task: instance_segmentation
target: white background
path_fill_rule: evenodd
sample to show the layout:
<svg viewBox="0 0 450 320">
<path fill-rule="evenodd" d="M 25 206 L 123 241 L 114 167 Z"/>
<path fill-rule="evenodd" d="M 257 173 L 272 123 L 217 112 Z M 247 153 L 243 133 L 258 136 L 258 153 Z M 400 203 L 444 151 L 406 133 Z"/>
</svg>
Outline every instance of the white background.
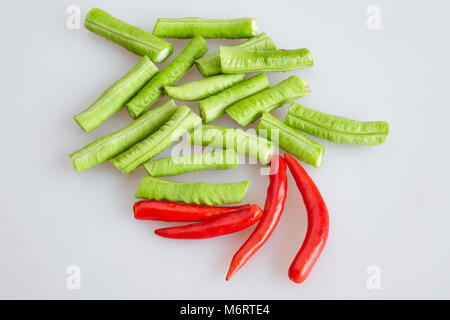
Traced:
<svg viewBox="0 0 450 320">
<path fill-rule="evenodd" d="M 0 207 L 0 298 L 186 298 L 230 299 L 391 298 L 450 298 L 450 212 L 448 204 L 450 173 L 448 143 L 450 64 L 448 2 L 444 1 L 193 1 L 10 1 L 0 3 L 0 34 L 2 41 L 0 56 L 0 88 L 2 96 Z M 130 23 L 151 31 L 158 17 L 200 16 L 210 18 L 256 17 L 259 28 L 270 36 L 279 48 L 309 48 L 315 60 L 315 67 L 293 72 L 270 74 L 270 83 L 274 84 L 293 74 L 310 81 L 312 93 L 298 102 L 323 111 L 362 120 L 386 120 L 391 124 L 387 142 L 379 146 L 354 146 L 337 144 L 317 139 L 325 148 L 324 162 L 320 169 L 305 165 L 322 192 L 330 211 L 330 236 L 325 249 L 307 281 L 298 286 L 288 279 L 287 270 L 305 235 L 306 213 L 301 197 L 290 175 L 286 207 L 278 227 L 269 241 L 229 283 L 224 280 L 231 257 L 251 232 L 252 228 L 236 234 L 203 241 L 178 241 L 156 237 L 152 230 L 168 223 L 138 221 L 133 218 L 132 207 L 138 182 L 146 174 L 142 167 L 130 175 L 124 175 L 107 162 L 81 174 L 75 173 L 68 155 L 96 138 L 119 129 L 132 121 L 123 109 L 90 134 L 84 133 L 71 117 L 86 108 L 99 94 L 138 62 L 138 56 L 84 29 L 68 30 L 66 9 L 72 4 L 79 5 L 83 17 L 91 7 L 97 6 Z M 235 181 L 249 178 L 253 181 L 243 202 L 264 205 L 268 178 L 259 174 L 259 165 L 243 165 L 233 171 L 192 173 L 173 178 L 177 181 Z M 81 271 L 81 290 L 68 290 L 66 267 L 79 264 Z M 369 290 L 366 285 L 368 265 L 378 265 L 381 271 L 381 290 Z M 369 5 L 377 5 L 381 10 L 381 30 L 371 30 L 366 25 Z M 194 66 L 179 83 L 200 79 L 200 75 Z M 240 41 L 209 40 L 211 51 L 221 43 L 236 44 Z M 213 124 L 236 126 L 228 117 L 224 116 Z M 188 41 L 172 41 L 177 48 L 170 61 Z M 288 105 L 272 113 L 283 120 Z"/>
</svg>

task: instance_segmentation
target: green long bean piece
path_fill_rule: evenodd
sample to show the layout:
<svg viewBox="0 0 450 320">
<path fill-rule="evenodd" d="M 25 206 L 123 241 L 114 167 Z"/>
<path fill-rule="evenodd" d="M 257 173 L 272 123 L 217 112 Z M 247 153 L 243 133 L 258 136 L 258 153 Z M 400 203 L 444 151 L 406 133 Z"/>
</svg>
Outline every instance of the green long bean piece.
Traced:
<svg viewBox="0 0 450 320">
<path fill-rule="evenodd" d="M 99 35 L 118 44 L 140 56 L 146 55 L 153 61 L 157 63 L 163 62 L 172 54 L 174 47 L 171 43 L 165 41 L 157 37 L 146 31 L 128 24 L 118 19 L 113 17 L 106 12 L 97 8 L 92 8 L 86 16 L 84 24 L 86 28 Z"/>
<path fill-rule="evenodd" d="M 181 101 L 193 101 L 203 99 L 220 92 L 227 88 L 231 87 L 235 84 L 245 80 L 245 74 L 243 73 L 241 74 L 236 74 L 220 75 L 214 76 L 191 82 L 178 86 L 165 86 L 164 90 L 167 95 L 172 98 Z"/>
<path fill-rule="evenodd" d="M 288 102 L 304 96 L 310 92 L 308 88 L 309 84 L 296 76 L 291 76 L 274 86 L 259 92 L 234 104 L 226 110 L 226 113 L 233 119 L 242 126 L 245 126 L 257 120 L 260 116 L 262 112 L 269 112 L 279 107 Z"/>
<path fill-rule="evenodd" d="M 267 112 L 264 112 L 262 116 L 261 120 L 256 129 L 259 134 L 266 137 L 273 142 L 273 135 L 278 134 L 278 143 L 280 147 L 300 160 L 313 165 L 318 168 L 321 164 L 324 150 L 323 146 L 315 142 L 299 132 L 285 124 Z"/>
<path fill-rule="evenodd" d="M 313 60 L 309 50 L 305 48 L 292 50 L 254 50 L 238 48 L 234 47 L 220 46 L 220 54 L 221 72 L 224 73 L 261 72 L 276 71 L 288 71 L 313 66 Z"/>
<path fill-rule="evenodd" d="M 208 77 L 222 73 L 221 72 L 220 53 L 221 52 L 217 51 L 210 54 L 204 56 L 196 61 L 196 65 L 201 74 L 205 77 Z M 273 41 L 264 33 L 261 33 L 256 36 L 238 45 L 232 47 L 234 48 L 249 49 L 256 50 L 275 50 L 276 47 Z"/>
<path fill-rule="evenodd" d="M 188 71 L 195 61 L 197 59 L 207 52 L 208 46 L 205 40 L 200 36 L 195 36 L 176 58 L 164 69 L 149 81 L 137 94 L 137 95 L 126 104 L 128 111 L 133 118 L 136 118 L 163 96 L 163 87 L 175 84 Z"/>
<path fill-rule="evenodd" d="M 202 205 L 218 205 L 234 203 L 240 203 L 244 197 L 251 180 L 228 183 L 200 182 L 193 182 L 189 183 L 183 182 L 174 182 L 148 176 L 142 178 L 136 193 L 136 198 L 142 198 L 151 200 L 179 202 Z"/>
<path fill-rule="evenodd" d="M 219 170 L 232 169 L 238 167 L 238 158 L 236 153 L 232 150 L 224 150 L 222 151 L 197 154 L 185 156 L 176 156 L 150 161 L 144 164 L 144 167 L 150 175 L 155 177 L 168 176 L 173 176 L 195 171 L 206 170 Z"/>
<path fill-rule="evenodd" d="M 235 128 L 224 127 L 209 125 L 203 125 L 195 128 L 191 133 L 191 144 L 207 146 L 225 149 L 230 149 L 258 160 L 264 164 L 268 164 L 276 151 L 272 143 L 263 137 Z"/>
<path fill-rule="evenodd" d="M 189 131 L 201 122 L 201 118 L 185 105 L 182 104 L 164 125 L 154 133 L 132 147 L 111 160 L 111 163 L 123 172 L 128 174 L 132 172 L 138 167 L 162 152 L 186 132 Z"/>
<path fill-rule="evenodd" d="M 231 87 L 217 94 L 200 101 L 198 103 L 201 116 L 205 124 L 209 123 L 223 115 L 228 107 L 237 102 L 269 87 L 269 83 L 266 74 L 262 73 L 238 83 Z"/>
<path fill-rule="evenodd" d="M 81 172 L 106 161 L 114 157 L 128 149 L 154 132 L 158 129 L 173 115 L 177 108 L 177 106 L 173 100 L 169 100 L 163 104 L 145 113 L 137 119 L 127 126 L 118 131 L 98 139 L 81 149 L 71 154 L 70 157 L 77 172 Z"/>
<path fill-rule="evenodd" d="M 257 30 L 256 19 L 252 18 L 228 19 L 215 19 L 193 18 L 179 18 L 175 19 L 165 18 L 159 18 L 156 23 L 153 32 L 154 35 L 164 38 L 191 38 L 197 35 L 199 35 L 205 38 L 228 38 L 232 39 L 245 38 L 250 38 L 256 36 Z"/>
<path fill-rule="evenodd" d="M 90 132 L 111 116 L 118 111 L 159 71 L 147 56 L 143 56 L 137 65 L 105 91 L 103 93 L 96 101 L 85 110 L 74 117 L 74 119 L 85 131 Z"/>
<path fill-rule="evenodd" d="M 356 144 L 376 145 L 384 142 L 389 132 L 389 123 L 382 121 L 376 121 L 364 122 L 341 117 L 324 113 L 319 111 L 308 108 L 294 102 L 290 106 L 289 111 L 285 119 L 285 124 L 291 127 L 302 131 L 317 137 L 339 143 Z"/>
</svg>

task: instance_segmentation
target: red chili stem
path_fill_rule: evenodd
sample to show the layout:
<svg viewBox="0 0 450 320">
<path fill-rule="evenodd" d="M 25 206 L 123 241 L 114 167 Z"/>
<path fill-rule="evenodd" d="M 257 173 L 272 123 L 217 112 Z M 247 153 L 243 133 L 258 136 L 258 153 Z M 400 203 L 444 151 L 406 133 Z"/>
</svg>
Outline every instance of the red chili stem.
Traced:
<svg viewBox="0 0 450 320">
<path fill-rule="evenodd" d="M 283 210 L 286 197 L 287 185 L 286 168 L 286 164 L 283 158 L 278 155 L 274 155 L 271 160 L 271 165 L 270 180 L 264 210 L 261 219 L 253 232 L 248 239 L 235 254 L 232 260 L 226 279 L 229 280 L 251 257 L 268 239 L 274 230 L 278 223 Z"/>
<path fill-rule="evenodd" d="M 136 202 L 133 207 L 135 219 L 144 220 L 151 220 L 173 222 L 192 222 L 206 220 L 230 212 L 248 207 L 249 204 L 237 206 L 226 207 L 185 204 L 165 201 L 151 201 L 145 200 Z"/>
<path fill-rule="evenodd" d="M 241 209 L 225 213 L 207 220 L 200 222 L 183 226 L 164 228 L 155 230 L 155 234 L 163 237 L 177 239 L 202 239 L 215 237 L 240 231 L 252 225 L 259 220 L 262 214 L 262 210 L 256 205 L 250 205 Z"/>
<path fill-rule="evenodd" d="M 303 198 L 307 210 L 308 222 L 307 233 L 300 249 L 294 259 L 289 269 L 289 278 L 296 283 L 301 283 L 307 278 L 321 253 L 326 243 L 329 230 L 329 217 L 326 205 L 316 185 L 300 164 L 289 154 L 284 154 L 285 158 L 290 171 L 294 179 Z"/>
</svg>

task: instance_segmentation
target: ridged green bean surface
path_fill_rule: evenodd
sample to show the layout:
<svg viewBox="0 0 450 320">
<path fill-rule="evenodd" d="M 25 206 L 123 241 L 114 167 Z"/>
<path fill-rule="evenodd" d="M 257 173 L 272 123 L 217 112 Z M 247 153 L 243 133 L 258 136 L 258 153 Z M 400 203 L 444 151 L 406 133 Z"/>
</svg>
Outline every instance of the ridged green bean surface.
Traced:
<svg viewBox="0 0 450 320">
<path fill-rule="evenodd" d="M 189 131 L 201 122 L 201 118 L 185 105 L 180 105 L 168 121 L 157 131 L 132 147 L 111 160 L 111 163 L 123 172 L 128 174 L 134 171 L 138 167 L 163 151 L 168 147 L 187 131 Z"/>
<path fill-rule="evenodd" d="M 288 71 L 313 66 L 313 60 L 309 50 L 305 48 L 292 50 L 255 50 L 238 48 L 234 47 L 220 46 L 220 55 L 221 73 L 228 73 L 255 72 L 282 71 Z"/>
<path fill-rule="evenodd" d="M 250 180 L 238 182 L 226 183 L 204 182 L 174 182 L 148 176 L 142 178 L 136 193 L 136 198 L 142 198 L 151 200 L 180 202 L 192 204 L 205 205 L 218 205 L 236 203 L 241 203 L 249 186 Z"/>
<path fill-rule="evenodd" d="M 323 146 L 315 142 L 299 132 L 285 124 L 267 112 L 264 112 L 256 130 L 260 135 L 265 136 L 273 142 L 275 134 L 278 134 L 278 143 L 280 147 L 300 160 L 310 164 L 318 168 L 321 164 L 324 150 Z"/>
<path fill-rule="evenodd" d="M 98 139 L 81 149 L 71 154 L 70 157 L 77 172 L 81 172 L 106 161 L 114 157 L 128 149 L 154 132 L 158 129 L 175 113 L 177 106 L 173 100 L 169 100 L 163 104 L 145 113 L 126 127 L 118 131 Z"/>
<path fill-rule="evenodd" d="M 185 156 L 174 156 L 151 161 L 144 164 L 144 167 L 150 175 L 155 177 L 168 176 L 173 176 L 195 171 L 208 170 L 223 170 L 236 168 L 238 165 L 238 155 L 232 150 L 225 150 L 221 151 L 197 154 Z"/>
<path fill-rule="evenodd" d="M 238 83 L 233 86 L 203 100 L 199 101 L 198 105 L 199 105 L 200 114 L 205 124 L 209 123 L 223 115 L 228 107 L 237 102 L 269 87 L 269 83 L 266 74 L 262 73 Z"/>
<path fill-rule="evenodd" d="M 339 143 L 356 144 L 376 145 L 384 142 L 389 132 L 389 123 L 382 121 L 370 121 L 366 122 L 354 120 L 333 115 L 328 114 L 305 107 L 297 103 L 293 102 L 285 119 L 285 124 L 291 127 L 302 131 L 317 137 Z"/>
<path fill-rule="evenodd" d="M 208 125 L 203 125 L 195 128 L 191 133 L 191 144 L 200 145 L 226 149 L 231 149 L 239 153 L 244 154 L 258 160 L 264 164 L 268 164 L 270 161 L 276 150 L 270 141 L 262 137 L 252 133 L 246 132 L 240 129 Z"/>
<path fill-rule="evenodd" d="M 86 28 L 99 35 L 118 44 L 127 49 L 141 56 L 145 55 L 155 62 L 159 63 L 163 62 L 172 54 L 174 47 L 172 44 L 161 39 L 144 30 L 128 24 L 118 19 L 113 17 L 106 12 L 97 8 L 92 8 L 86 16 L 84 24 Z"/>
<path fill-rule="evenodd" d="M 310 92 L 305 81 L 295 76 L 291 76 L 274 86 L 259 92 L 234 104 L 226 110 L 226 113 L 233 119 L 242 126 L 245 126 L 255 121 L 260 117 L 262 112 L 269 112 L 281 106 L 286 103 L 304 96 Z"/>
<path fill-rule="evenodd" d="M 205 40 L 200 36 L 195 36 L 176 58 L 164 69 L 149 81 L 137 94 L 137 95 L 126 104 L 128 111 L 133 118 L 136 118 L 163 96 L 163 87 L 173 85 L 191 68 L 196 59 L 200 58 L 208 50 L 208 46 Z"/>
<path fill-rule="evenodd" d="M 220 92 L 227 88 L 231 87 L 235 84 L 245 80 L 245 74 L 243 73 L 241 74 L 234 74 L 220 75 L 214 76 L 191 82 L 178 86 L 165 86 L 164 89 L 165 93 L 171 98 L 181 101 L 193 101 L 203 99 Z"/>
<path fill-rule="evenodd" d="M 105 91 L 103 93 L 94 103 L 85 110 L 74 117 L 74 119 L 85 131 L 90 132 L 111 116 L 118 111 L 158 72 L 158 69 L 147 56 L 144 56 L 134 68 Z"/>
<path fill-rule="evenodd" d="M 222 73 L 221 72 L 220 53 L 221 52 L 217 51 L 210 54 L 204 56 L 196 61 L 196 65 L 201 74 L 205 77 L 208 77 Z M 247 49 L 258 50 L 275 50 L 276 48 L 274 43 L 265 33 L 261 33 L 254 37 L 249 39 L 242 43 L 232 47 L 235 48 Z"/>
<path fill-rule="evenodd" d="M 165 18 L 159 18 L 156 23 L 153 32 L 154 35 L 164 38 L 191 38 L 197 35 L 199 35 L 205 38 L 228 38 L 233 39 L 254 37 L 257 33 L 256 19 L 252 18 L 226 19 L 215 19 L 193 18 L 179 18 L 175 19 Z"/>
</svg>

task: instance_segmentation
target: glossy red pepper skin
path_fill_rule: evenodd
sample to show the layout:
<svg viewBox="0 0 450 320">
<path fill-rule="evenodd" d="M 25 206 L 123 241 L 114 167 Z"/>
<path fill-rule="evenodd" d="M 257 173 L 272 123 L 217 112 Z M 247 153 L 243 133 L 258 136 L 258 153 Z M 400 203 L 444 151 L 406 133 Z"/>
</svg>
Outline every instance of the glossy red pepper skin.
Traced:
<svg viewBox="0 0 450 320">
<path fill-rule="evenodd" d="M 203 239 L 215 237 L 240 231 L 247 228 L 257 222 L 261 218 L 262 210 L 256 205 L 250 205 L 241 209 L 222 214 L 204 221 L 183 226 L 164 228 L 155 230 L 155 234 L 163 237 L 177 239 Z"/>
<path fill-rule="evenodd" d="M 274 155 L 271 160 L 270 180 L 264 210 L 261 219 L 253 232 L 247 240 L 235 254 L 232 260 L 226 279 L 229 280 L 251 257 L 268 239 L 274 230 L 278 223 L 284 208 L 287 188 L 286 165 L 285 160 L 279 155 Z"/>
<path fill-rule="evenodd" d="M 306 235 L 301 247 L 294 259 L 289 269 L 289 278 L 296 283 L 301 283 L 307 278 L 321 253 L 326 243 L 329 230 L 329 217 L 326 205 L 316 185 L 303 168 L 291 155 L 285 153 L 285 158 L 290 171 L 294 178 L 301 194 L 306 207 L 308 218 L 308 225 Z"/>
<path fill-rule="evenodd" d="M 226 207 L 185 204 L 165 201 L 153 201 L 145 200 L 136 202 L 133 207 L 135 218 L 141 220 L 151 220 L 173 222 L 194 222 L 209 219 L 223 214 L 229 212 L 242 209 L 250 206 L 249 204 L 237 206 Z"/>
</svg>

